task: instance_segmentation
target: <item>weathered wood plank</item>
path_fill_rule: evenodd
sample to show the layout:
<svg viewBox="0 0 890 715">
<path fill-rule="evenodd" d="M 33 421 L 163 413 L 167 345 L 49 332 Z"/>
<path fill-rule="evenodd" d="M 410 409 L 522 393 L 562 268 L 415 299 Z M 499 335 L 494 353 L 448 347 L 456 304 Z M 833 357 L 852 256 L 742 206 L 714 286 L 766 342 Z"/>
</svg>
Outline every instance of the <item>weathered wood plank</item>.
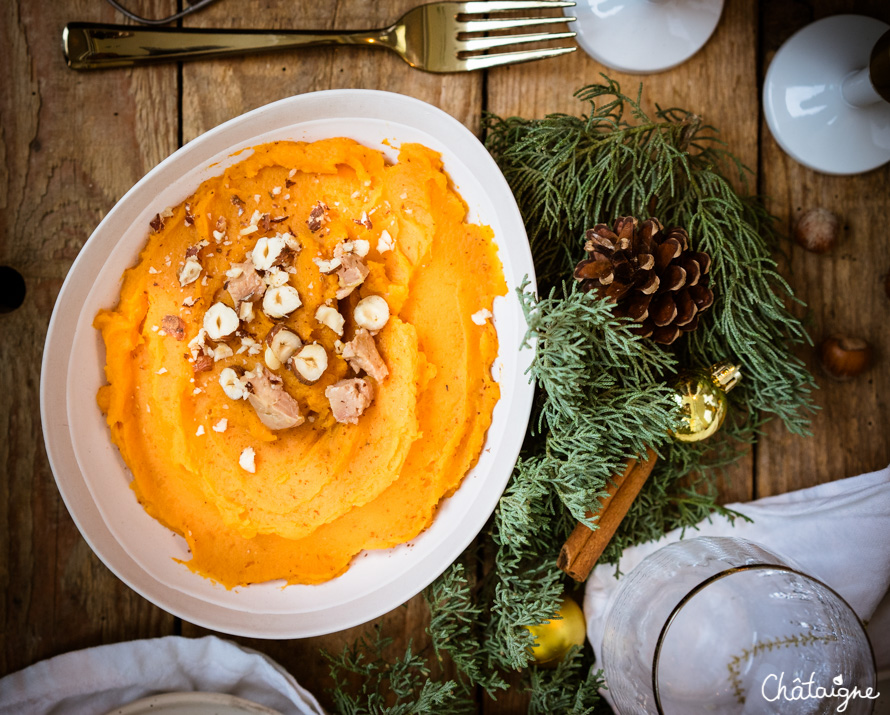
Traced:
<svg viewBox="0 0 890 715">
<path fill-rule="evenodd" d="M 0 674 L 16 670 L 45 657 L 76 648 L 172 631 L 173 619 L 131 591 L 98 561 L 77 531 L 59 496 L 44 452 L 39 413 L 39 372 L 46 329 L 62 280 L 87 237 L 116 200 L 151 167 L 175 148 L 178 121 L 174 67 L 138 72 L 122 71 L 77 75 L 66 68 L 59 45 L 63 25 L 74 18 L 115 21 L 114 13 L 101 3 L 83 1 L 63 4 L 16 2 L 4 3 L 0 34 L 0 61 L 7 79 L 0 103 L 0 130 L 4 154 L 0 169 L 0 261 L 23 274 L 27 292 L 23 306 L 0 316 L 0 383 L 4 397 L 0 414 L 0 458 L 5 476 L 0 485 L 0 627 L 4 634 L 0 651 Z"/>
<path fill-rule="evenodd" d="M 330 690 L 336 685 L 329 672 L 330 665 L 322 654 L 322 650 L 333 656 L 339 655 L 345 647 L 352 648 L 361 637 L 373 644 L 379 633 L 382 637 L 392 639 L 392 644 L 385 652 L 385 656 L 391 661 L 404 655 L 410 640 L 413 654 L 431 655 L 431 643 L 425 632 L 429 622 L 429 611 L 422 595 L 417 595 L 406 603 L 372 622 L 322 637 L 286 640 L 264 640 L 225 636 L 247 647 L 260 651 L 274 659 L 295 676 L 297 680 L 313 694 L 328 712 L 336 712 Z M 200 637 L 214 633 L 184 621 L 182 635 L 189 637 Z M 351 692 L 358 692 L 359 682 L 351 682 Z"/>
<path fill-rule="evenodd" d="M 413 69 L 391 52 L 381 49 L 350 47 L 309 48 L 208 62 L 185 63 L 183 67 L 183 132 L 186 141 L 230 118 L 278 99 L 306 92 L 336 88 L 367 88 L 403 93 L 433 104 L 452 114 L 472 130 L 478 132 L 482 102 L 482 76 L 478 74 L 435 75 Z M 279 29 L 292 28 L 326 30 L 335 29 L 359 29 L 387 26 L 416 4 L 415 0 L 390 0 L 374 3 L 288 3 L 271 5 L 254 1 L 240 3 L 236 16 L 224 2 L 214 6 L 187 21 L 190 25 L 209 27 L 258 26 Z"/>
<path fill-rule="evenodd" d="M 837 246 L 825 255 L 810 254 L 789 240 L 787 247 L 790 257 L 788 278 L 797 295 L 807 303 L 807 311 L 801 311 L 816 346 L 826 337 L 837 334 L 866 338 L 876 349 L 877 363 L 870 372 L 848 382 L 831 381 L 820 368 L 814 347 L 799 351 L 814 373 L 820 388 L 815 397 L 821 409 L 811 424 L 815 438 L 793 437 L 777 425 L 771 425 L 757 449 L 757 491 L 760 496 L 785 492 L 885 467 L 890 461 L 890 402 L 885 398 L 890 386 L 890 337 L 884 327 L 890 314 L 890 297 L 885 293 L 884 278 L 890 270 L 890 246 L 880 231 L 890 209 L 890 165 L 859 176 L 837 177 L 822 175 L 801 166 L 780 150 L 763 120 L 761 143 L 761 191 L 771 198 L 771 207 L 789 236 L 800 213 L 820 205 L 839 214 L 843 226 Z M 788 36 L 815 19 L 843 12 L 854 12 L 890 21 L 890 6 L 877 0 L 870 2 L 816 2 L 796 5 L 766 4 L 763 8 L 763 71 Z"/>
<path fill-rule="evenodd" d="M 438 105 L 478 132 L 482 106 L 500 115 L 538 116 L 555 111 L 579 112 L 571 92 L 609 72 L 580 52 L 566 57 L 474 75 L 436 76 L 412 70 L 395 56 L 358 48 L 316 49 L 183 65 L 181 123 L 177 66 L 76 74 L 66 69 L 56 41 L 65 22 L 76 19 L 116 22 L 121 18 L 97 0 L 78 0 L 69 4 L 7 2 L 0 25 L 0 62 L 8 79 L 0 104 L 0 262 L 23 273 L 29 290 L 23 307 L 0 317 L 0 386 L 5 397 L 0 407 L 0 456 L 4 477 L 0 484 L 0 622 L 4 635 L 0 656 L 0 675 L 70 649 L 173 632 L 173 619 L 129 590 L 98 561 L 77 531 L 59 497 L 43 451 L 38 412 L 39 367 L 46 326 L 64 275 L 91 231 L 116 200 L 151 167 L 175 149 L 179 131 L 185 141 L 236 115 L 293 93 L 338 87 L 364 87 L 402 92 Z M 763 68 L 783 40 L 809 20 L 839 11 L 856 11 L 890 20 L 890 10 L 879 0 L 860 2 L 829 0 L 763 5 L 759 9 L 763 38 L 758 37 L 758 4 L 751 0 L 728 0 L 718 31 L 701 53 L 673 71 L 644 78 L 611 73 L 630 94 L 644 81 L 645 104 L 691 108 L 720 129 L 731 150 L 760 173 L 757 189 L 772 197 L 771 207 L 788 230 L 801 210 L 820 204 L 841 213 L 845 226 L 839 248 L 822 257 L 789 246 L 792 286 L 808 303 L 813 337 L 839 332 L 866 337 L 877 347 L 879 364 L 866 376 L 845 384 L 831 383 L 818 373 L 822 411 L 813 424 L 815 439 L 791 438 L 777 425 L 771 426 L 752 457 L 740 464 L 720 491 L 725 501 L 751 498 L 755 458 L 758 495 L 781 492 L 885 466 L 890 459 L 890 406 L 882 396 L 890 386 L 890 342 L 883 327 L 890 307 L 882 282 L 890 267 L 890 248 L 879 232 L 890 203 L 887 167 L 860 177 L 823 177 L 801 168 L 779 151 L 759 116 L 758 64 Z M 271 4 L 251 0 L 233 5 L 222 2 L 186 21 L 194 25 L 326 28 L 365 27 L 387 25 L 416 1 Z M 372 624 L 323 638 L 285 641 L 239 640 L 277 659 L 329 707 L 327 666 L 318 656 L 319 646 L 336 653 L 360 634 L 373 634 Z M 403 652 L 409 637 L 418 649 L 428 649 L 426 605 L 417 597 L 377 621 L 384 635 L 396 638 L 392 652 Z M 494 703 L 483 696 L 482 709 L 489 713 L 522 712 L 528 699 L 513 690 Z M 160 14 L 170 9 L 162 0 L 144 0 L 135 9 Z M 183 623 L 183 635 L 198 636 L 207 631 Z M 800 352 L 814 366 L 812 349 Z"/>
</svg>

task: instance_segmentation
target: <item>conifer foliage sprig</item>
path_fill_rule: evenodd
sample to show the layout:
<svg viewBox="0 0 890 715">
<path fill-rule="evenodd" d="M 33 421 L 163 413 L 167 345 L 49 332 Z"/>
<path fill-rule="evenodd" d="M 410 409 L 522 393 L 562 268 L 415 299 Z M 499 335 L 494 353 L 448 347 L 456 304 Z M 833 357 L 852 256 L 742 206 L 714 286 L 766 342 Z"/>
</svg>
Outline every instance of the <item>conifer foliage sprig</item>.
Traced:
<svg viewBox="0 0 890 715">
<path fill-rule="evenodd" d="M 702 319 L 703 327 L 678 343 L 682 366 L 703 366 L 724 357 L 742 362 L 746 378 L 734 398 L 754 418 L 748 427 L 753 430 L 760 416 L 777 415 L 792 433 L 806 433 L 813 408 L 809 392 L 816 387 L 802 360 L 792 353 L 793 345 L 809 341 L 800 321 L 793 316 L 785 303 L 795 300 L 770 254 L 777 240 L 773 219 L 756 197 L 740 196 L 726 175 L 730 172 L 745 180 L 744 166 L 724 149 L 713 128 L 702 124 L 699 116 L 677 108 L 658 110 L 654 119 L 645 114 L 639 100 L 623 95 L 617 82 L 606 78 L 606 84 L 591 85 L 576 92 L 578 99 L 589 104 L 589 114 L 580 117 L 558 114 L 539 119 L 487 117 L 487 144 L 511 186 L 525 220 L 542 295 L 563 283 L 581 256 L 584 232 L 597 223 L 611 224 L 620 215 L 655 216 L 664 224 L 686 227 L 693 247 L 712 256 L 711 280 L 716 303 Z"/>
<path fill-rule="evenodd" d="M 473 689 L 495 698 L 507 685 L 511 670 L 521 670 L 523 687 L 530 691 L 530 714 L 610 712 L 596 692 L 603 682 L 588 647 L 572 653 L 556 670 L 546 671 L 533 666 L 528 649 L 534 639 L 525 627 L 549 619 L 569 583 L 555 564 L 559 548 L 573 527 L 606 490 L 611 475 L 620 471 L 625 460 L 653 446 L 659 454 L 658 463 L 601 560 L 615 563 L 624 547 L 658 538 L 671 528 L 692 526 L 716 511 L 734 519 L 739 515 L 715 504 L 717 470 L 741 457 L 767 419 L 777 416 L 790 432 L 806 433 L 813 408 L 810 392 L 816 385 L 793 348 L 809 338 L 787 306 L 796 300 L 770 255 L 777 239 L 772 218 L 757 197 L 739 195 L 729 177 L 744 179 L 746 169 L 719 143 L 715 131 L 694 114 L 678 109 L 658 110 L 652 118 L 611 79 L 584 88 L 575 95 L 588 106 L 586 116 L 552 115 L 539 119 L 486 117 L 487 145 L 510 184 L 526 224 L 538 279 L 537 296 L 524 286 L 518 291 L 528 325 L 527 342 L 536 351 L 529 377 L 536 382 L 536 395 L 528 433 L 511 479 L 486 530 L 426 592 L 432 618 L 429 630 L 435 654 L 453 663 L 457 679 L 433 685 L 417 655 L 410 652 L 394 664 L 395 679 L 385 683 L 383 660 L 353 650 L 344 652 L 334 666 L 386 686 L 400 706 L 415 698 L 420 712 L 468 707 Z M 663 224 L 685 226 L 694 249 L 710 253 L 714 306 L 702 316 L 700 327 L 666 349 L 632 334 L 601 297 L 578 290 L 571 275 L 582 252 L 585 229 L 628 215 L 659 218 Z M 667 380 L 681 369 L 706 366 L 726 358 L 743 364 L 744 380 L 729 396 L 732 410 L 721 431 L 705 443 L 679 443 L 667 437 L 677 418 Z M 334 693 L 342 713 L 386 713 L 371 684 L 364 688 L 365 707 L 339 690 Z"/>
</svg>

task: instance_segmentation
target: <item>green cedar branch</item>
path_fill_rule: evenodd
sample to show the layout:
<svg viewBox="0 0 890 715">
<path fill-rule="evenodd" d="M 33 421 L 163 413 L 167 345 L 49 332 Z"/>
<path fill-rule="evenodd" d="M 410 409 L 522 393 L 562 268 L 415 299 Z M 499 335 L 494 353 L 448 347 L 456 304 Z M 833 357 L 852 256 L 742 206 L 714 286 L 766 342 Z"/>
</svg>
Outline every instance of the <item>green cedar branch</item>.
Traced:
<svg viewBox="0 0 890 715">
<path fill-rule="evenodd" d="M 588 713 L 608 711 L 596 690 L 603 685 L 587 645 L 552 672 L 534 666 L 529 650 L 535 640 L 526 627 L 550 619 L 569 583 L 555 564 L 559 548 L 575 524 L 606 490 L 610 476 L 651 444 L 659 453 L 659 462 L 602 558 L 615 564 L 625 547 L 659 538 L 672 528 L 691 527 L 717 512 L 732 519 L 741 515 L 716 504 L 716 478 L 754 443 L 764 422 L 775 416 L 793 433 L 807 433 L 815 382 L 793 350 L 810 339 L 791 311 L 796 299 L 770 256 L 776 245 L 775 223 L 759 198 L 739 195 L 731 181 L 746 181 L 747 169 L 721 145 L 716 132 L 695 115 L 678 108 L 658 109 L 653 118 L 615 82 L 608 78 L 575 94 L 588 108 L 583 117 L 558 114 L 539 119 L 485 117 L 486 144 L 507 178 L 525 220 L 537 272 L 539 296 L 519 290 L 528 325 L 527 343 L 536 350 L 530 376 L 537 385 L 529 431 L 510 481 L 484 533 L 428 590 L 431 640 L 438 658 L 454 662 L 459 680 L 435 684 L 422 660 L 409 649 L 404 658 L 387 666 L 379 641 L 342 653 L 331 670 L 362 679 L 361 692 L 353 698 L 342 684 L 334 694 L 340 713 L 470 712 L 472 687 L 497 696 L 510 670 L 519 670 L 530 697 L 529 713 Z M 582 256 L 585 229 L 623 215 L 656 216 L 664 223 L 686 226 L 694 247 L 712 255 L 711 283 L 716 299 L 697 329 L 666 349 L 632 335 L 604 300 L 578 290 L 570 272 Z M 721 359 L 741 361 L 745 378 L 729 395 L 731 412 L 720 432 L 704 444 L 678 443 L 667 437 L 677 418 L 667 382 L 679 370 L 707 366 Z"/>
<path fill-rule="evenodd" d="M 329 691 L 335 703 L 336 711 L 344 715 L 463 715 L 473 709 L 467 690 L 454 681 L 437 682 L 429 678 L 430 672 L 426 658 L 413 652 L 409 641 L 405 655 L 390 662 L 385 653 L 393 639 L 383 638 L 378 630 L 374 638 L 361 637 L 351 645 L 347 645 L 339 655 L 332 655 L 322 649 L 321 653 L 329 662 L 329 671 L 336 686 Z M 356 688 L 354 682 L 361 683 Z"/>
<path fill-rule="evenodd" d="M 684 366 L 705 366 L 721 358 L 741 361 L 746 377 L 739 391 L 750 414 L 776 414 L 791 432 L 805 434 L 814 408 L 810 393 L 816 387 L 802 360 L 793 354 L 793 347 L 810 339 L 787 305 L 796 300 L 769 253 L 777 243 L 774 220 L 756 198 L 739 196 L 725 175 L 728 169 L 744 177 L 744 166 L 723 149 L 713 128 L 702 124 L 699 116 L 677 109 L 659 110 L 652 119 L 640 107 L 640 100 L 623 95 L 618 84 L 606 78 L 606 84 L 586 86 L 575 95 L 589 106 L 589 113 L 581 118 L 557 113 L 540 119 L 486 117 L 487 144 L 511 186 L 526 223 L 542 295 L 561 285 L 581 256 L 585 230 L 600 222 L 610 223 L 620 215 L 657 216 L 663 223 L 684 225 L 695 248 L 709 253 L 713 260 L 711 275 L 716 304 L 703 316 L 702 326 L 674 348 Z"/>
</svg>

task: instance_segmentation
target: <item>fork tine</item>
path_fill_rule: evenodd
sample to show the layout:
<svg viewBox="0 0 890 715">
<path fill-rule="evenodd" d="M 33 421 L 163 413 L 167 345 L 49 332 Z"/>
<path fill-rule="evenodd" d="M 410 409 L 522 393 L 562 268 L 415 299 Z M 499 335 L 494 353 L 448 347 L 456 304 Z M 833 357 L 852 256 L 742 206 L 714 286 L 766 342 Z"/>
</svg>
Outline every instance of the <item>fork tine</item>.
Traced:
<svg viewBox="0 0 890 715">
<path fill-rule="evenodd" d="M 496 36 L 473 38 L 461 41 L 458 41 L 459 51 L 476 51 L 485 50 L 515 44 L 572 38 L 576 36 L 576 32 L 566 32 L 550 33 L 544 32 L 540 33 L 518 35 Z"/>
<path fill-rule="evenodd" d="M 481 14 L 501 11 L 558 8 L 573 7 L 577 3 L 573 0 L 472 0 L 464 3 L 455 3 L 458 7 L 457 12 L 461 14 Z"/>
<path fill-rule="evenodd" d="M 465 65 L 465 69 L 470 71 L 489 68 L 504 65 L 525 62 L 557 56 L 575 51 L 578 47 L 564 47 L 558 48 L 524 51 L 477 56 L 468 58 L 462 61 Z"/>
<path fill-rule="evenodd" d="M 575 17 L 570 17 L 562 16 L 558 17 L 524 18 L 513 18 L 501 20 L 490 19 L 482 20 L 473 20 L 456 23 L 458 31 L 470 33 L 477 32 L 485 32 L 498 30 L 511 29 L 557 23 L 575 22 Z"/>
</svg>

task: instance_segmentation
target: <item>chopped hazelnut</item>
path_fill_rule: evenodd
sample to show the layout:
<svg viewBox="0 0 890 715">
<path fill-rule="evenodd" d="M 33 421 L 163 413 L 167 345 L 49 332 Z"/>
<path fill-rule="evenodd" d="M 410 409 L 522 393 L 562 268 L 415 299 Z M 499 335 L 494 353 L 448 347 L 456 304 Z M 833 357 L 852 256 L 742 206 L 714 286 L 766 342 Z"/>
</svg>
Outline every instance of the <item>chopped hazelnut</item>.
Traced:
<svg viewBox="0 0 890 715">
<path fill-rule="evenodd" d="M 310 383 L 317 381 L 322 375 L 328 366 L 328 361 L 327 354 L 323 346 L 314 343 L 305 346 L 295 355 L 291 359 L 289 364 L 297 375 L 303 382 Z"/>
<path fill-rule="evenodd" d="M 354 310 L 353 316 L 357 324 L 361 327 L 371 331 L 378 331 L 384 327 L 388 321 L 390 316 L 389 308 L 385 299 L 378 295 L 372 295 L 364 298 L 357 304 Z"/>
<path fill-rule="evenodd" d="M 303 304 L 296 289 L 289 285 L 283 285 L 268 289 L 265 294 L 263 300 L 263 310 L 269 318 L 281 318 L 291 313 Z"/>
<path fill-rule="evenodd" d="M 201 264 L 193 257 L 189 257 L 185 262 L 178 276 L 180 284 L 183 287 L 192 283 L 197 280 L 203 270 Z"/>
<path fill-rule="evenodd" d="M 217 302 L 208 309 L 204 316 L 203 325 L 207 335 L 211 340 L 218 340 L 231 334 L 238 328 L 239 322 L 238 316 L 233 309 L 222 303 Z"/>
<path fill-rule="evenodd" d="M 185 323 L 179 316 L 171 315 L 166 315 L 162 318 L 161 327 L 165 332 L 178 340 L 183 340 L 185 336 Z"/>
<path fill-rule="evenodd" d="M 483 308 L 472 315 L 471 319 L 475 324 L 480 326 L 484 325 L 487 320 L 493 316 L 490 310 Z"/>
<path fill-rule="evenodd" d="M 363 370 L 379 383 L 388 375 L 388 368 L 378 352 L 374 339 L 366 329 L 360 329 L 352 340 L 343 346 L 342 356 L 357 373 Z"/>
<path fill-rule="evenodd" d="M 333 330 L 338 335 L 342 337 L 345 320 L 341 314 L 334 308 L 327 306 L 320 306 L 317 310 L 315 316 L 317 321 Z"/>
<path fill-rule="evenodd" d="M 255 450 L 251 447 L 247 447 L 240 453 L 239 460 L 239 466 L 246 471 L 250 473 L 255 473 L 256 469 L 255 462 Z"/>
<path fill-rule="evenodd" d="M 249 392 L 248 400 L 253 407 L 262 423 L 270 429 L 275 430 L 285 429 L 298 426 L 304 422 L 304 418 L 300 413 L 298 403 L 283 388 L 281 379 L 262 366 L 258 366 L 253 372 L 245 374 L 244 379 Z"/>
<path fill-rule="evenodd" d="M 370 383 L 366 380 L 358 378 L 353 378 L 340 381 L 326 388 L 325 395 L 328 399 L 335 420 L 341 423 L 352 424 L 357 424 L 359 418 L 371 403 L 373 399 L 373 389 Z"/>
</svg>

